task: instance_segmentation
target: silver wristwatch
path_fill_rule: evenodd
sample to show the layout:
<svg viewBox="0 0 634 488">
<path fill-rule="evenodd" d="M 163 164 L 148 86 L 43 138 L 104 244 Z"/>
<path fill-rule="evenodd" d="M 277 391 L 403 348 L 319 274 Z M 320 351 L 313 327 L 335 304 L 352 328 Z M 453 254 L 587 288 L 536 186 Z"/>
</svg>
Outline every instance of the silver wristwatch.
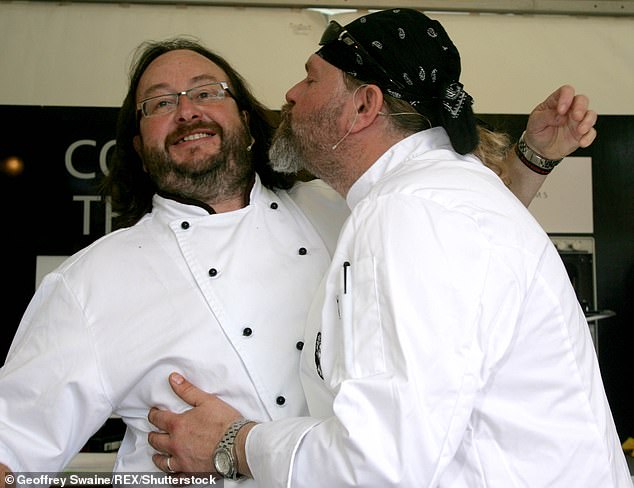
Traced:
<svg viewBox="0 0 634 488">
<path fill-rule="evenodd" d="M 528 162 L 545 172 L 549 172 L 563 160 L 561 159 L 552 160 L 544 158 L 527 145 L 525 141 L 525 131 L 521 136 L 517 144 L 517 148 L 520 158 L 523 156 Z"/>
<path fill-rule="evenodd" d="M 226 479 L 237 480 L 244 477 L 238 473 L 237 460 L 235 453 L 234 444 L 236 436 L 240 429 L 246 424 L 253 421 L 241 418 L 232 423 L 224 434 L 214 452 L 213 457 L 214 466 L 217 473 Z"/>
</svg>

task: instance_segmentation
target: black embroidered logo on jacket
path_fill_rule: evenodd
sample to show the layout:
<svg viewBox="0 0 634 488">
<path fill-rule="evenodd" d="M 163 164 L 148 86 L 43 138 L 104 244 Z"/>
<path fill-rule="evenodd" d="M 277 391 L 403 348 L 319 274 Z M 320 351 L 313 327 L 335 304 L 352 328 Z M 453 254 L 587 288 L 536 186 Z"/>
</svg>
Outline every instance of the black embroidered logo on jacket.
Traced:
<svg viewBox="0 0 634 488">
<path fill-rule="evenodd" d="M 322 380 L 324 379 L 323 375 L 320 361 L 321 353 L 321 332 L 318 332 L 316 337 L 315 350 L 315 362 L 317 373 Z"/>
</svg>

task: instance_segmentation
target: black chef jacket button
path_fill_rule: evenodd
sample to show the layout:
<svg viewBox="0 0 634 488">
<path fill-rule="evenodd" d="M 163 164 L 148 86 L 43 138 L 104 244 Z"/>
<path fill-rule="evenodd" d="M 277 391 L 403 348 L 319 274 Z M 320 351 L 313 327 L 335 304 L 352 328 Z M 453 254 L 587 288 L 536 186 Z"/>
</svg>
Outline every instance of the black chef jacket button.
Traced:
<svg viewBox="0 0 634 488">
<path fill-rule="evenodd" d="M 274 210 L 278 208 L 278 204 L 276 202 L 273 202 L 270 204 L 270 208 Z"/>
<path fill-rule="evenodd" d="M 185 221 L 184 220 L 181 224 L 181 228 L 185 230 L 189 228 L 190 226 L 189 222 Z"/>
<path fill-rule="evenodd" d="M 215 277 L 218 273 L 217 269 L 213 268 L 210 268 L 208 272 L 209 276 L 211 277 Z"/>
<path fill-rule="evenodd" d="M 285 397 L 281 396 L 278 396 L 276 399 L 276 401 L 277 405 L 281 406 L 285 404 L 286 400 Z"/>
<path fill-rule="evenodd" d="M 303 247 L 301 247 L 300 249 L 299 247 L 298 253 L 299 251 L 299 255 L 306 255 L 307 253 L 307 249 Z"/>
<path fill-rule="evenodd" d="M 252 329 L 248 327 L 245 327 L 242 332 L 243 336 L 244 336 L 248 337 L 252 335 Z"/>
<path fill-rule="evenodd" d="M 304 346 L 304 342 L 302 341 L 298 341 L 296 344 L 296 348 L 301 351 L 302 350 Z"/>
</svg>

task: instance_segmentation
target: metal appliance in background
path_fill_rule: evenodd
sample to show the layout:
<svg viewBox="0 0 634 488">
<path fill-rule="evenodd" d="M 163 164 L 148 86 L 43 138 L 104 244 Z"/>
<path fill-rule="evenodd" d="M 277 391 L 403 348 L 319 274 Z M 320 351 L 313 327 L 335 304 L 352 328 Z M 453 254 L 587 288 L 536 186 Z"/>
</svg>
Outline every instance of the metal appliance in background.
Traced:
<svg viewBox="0 0 634 488">
<path fill-rule="evenodd" d="M 583 309 L 588 323 L 597 355 L 599 351 L 598 328 L 599 320 L 613 316 L 614 312 L 607 310 L 598 310 L 597 303 L 596 274 L 594 238 L 590 236 L 572 235 L 551 235 L 550 236 L 561 257 L 579 302 Z"/>
<path fill-rule="evenodd" d="M 551 173 L 529 207 L 531 212 L 550 236 L 561 257 L 579 301 L 585 313 L 597 355 L 599 354 L 599 344 L 598 327 L 601 320 L 616 315 L 610 310 L 601 310 L 597 302 L 595 244 L 593 233 L 592 178 L 591 157 L 569 157 Z"/>
<path fill-rule="evenodd" d="M 596 310 L 596 274 L 594 258 L 594 238 L 589 236 L 566 236 L 550 235 L 551 239 L 558 251 L 565 266 L 578 299 L 583 309 L 586 313 Z"/>
</svg>

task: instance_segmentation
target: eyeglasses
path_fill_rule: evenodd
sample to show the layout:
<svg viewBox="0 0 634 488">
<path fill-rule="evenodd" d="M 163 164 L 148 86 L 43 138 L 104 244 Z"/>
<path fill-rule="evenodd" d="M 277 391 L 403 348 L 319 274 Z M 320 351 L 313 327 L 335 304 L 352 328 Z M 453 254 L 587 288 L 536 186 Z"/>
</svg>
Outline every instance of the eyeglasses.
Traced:
<svg viewBox="0 0 634 488">
<path fill-rule="evenodd" d="M 336 21 L 330 21 L 323 34 L 318 45 L 325 45 L 335 41 L 341 42 L 346 46 L 352 49 L 363 61 L 367 65 L 371 65 L 383 75 L 385 81 L 390 83 L 399 90 L 405 89 L 404 85 L 393 79 L 381 65 L 381 64 L 372 57 L 355 38 Z"/>
<path fill-rule="evenodd" d="M 196 105 L 207 105 L 219 100 L 225 99 L 227 94 L 231 97 L 231 93 L 226 82 L 214 82 L 195 87 L 181 92 L 165 94 L 152 97 L 143 100 L 137 104 L 137 109 L 146 117 L 165 115 L 175 111 L 179 103 L 180 96 L 184 95 L 188 97 L 190 101 Z"/>
</svg>

